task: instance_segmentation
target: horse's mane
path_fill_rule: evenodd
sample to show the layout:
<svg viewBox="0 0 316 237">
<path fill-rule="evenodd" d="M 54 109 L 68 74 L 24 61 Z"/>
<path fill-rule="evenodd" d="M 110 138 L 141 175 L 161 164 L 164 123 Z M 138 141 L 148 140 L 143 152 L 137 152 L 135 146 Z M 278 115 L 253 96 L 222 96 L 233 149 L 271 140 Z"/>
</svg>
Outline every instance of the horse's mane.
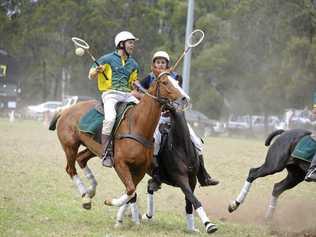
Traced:
<svg viewBox="0 0 316 237">
<path fill-rule="evenodd" d="M 195 156 L 195 150 L 191 140 L 190 135 L 189 129 L 183 112 L 179 112 L 173 111 L 171 113 L 171 126 L 169 134 L 170 140 L 169 138 L 169 142 L 172 142 L 175 147 L 177 147 L 181 146 L 184 150 L 188 158 L 193 156 L 193 153 Z"/>
</svg>

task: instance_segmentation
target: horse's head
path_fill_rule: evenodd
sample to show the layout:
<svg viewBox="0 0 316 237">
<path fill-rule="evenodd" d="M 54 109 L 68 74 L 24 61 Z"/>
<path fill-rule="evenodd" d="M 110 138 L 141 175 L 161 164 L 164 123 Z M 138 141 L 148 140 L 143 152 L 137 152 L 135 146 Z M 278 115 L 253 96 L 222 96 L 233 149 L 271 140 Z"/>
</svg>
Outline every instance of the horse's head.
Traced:
<svg viewBox="0 0 316 237">
<path fill-rule="evenodd" d="M 178 110 L 182 110 L 186 108 L 189 104 L 190 98 L 179 85 L 177 81 L 171 77 L 169 73 L 168 72 L 164 72 L 159 75 L 157 79 L 151 88 L 150 87 L 149 93 L 155 97 L 162 105 L 168 105 L 173 107 Z"/>
</svg>

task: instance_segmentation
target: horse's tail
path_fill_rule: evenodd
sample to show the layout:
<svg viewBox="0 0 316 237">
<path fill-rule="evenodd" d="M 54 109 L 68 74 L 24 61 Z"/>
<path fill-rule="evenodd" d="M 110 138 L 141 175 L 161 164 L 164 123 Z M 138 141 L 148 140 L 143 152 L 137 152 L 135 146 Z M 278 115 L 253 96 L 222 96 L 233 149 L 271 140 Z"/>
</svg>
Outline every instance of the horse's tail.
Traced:
<svg viewBox="0 0 316 237">
<path fill-rule="evenodd" d="M 285 130 L 281 129 L 279 129 L 274 131 L 270 134 L 269 134 L 265 141 L 265 146 L 269 146 L 271 143 L 271 142 L 275 136 L 282 134 Z"/>
<path fill-rule="evenodd" d="M 56 112 L 53 117 L 49 125 L 49 130 L 55 131 L 54 130 L 56 129 L 56 125 L 58 120 L 61 115 L 61 111 L 57 112 Z"/>
</svg>

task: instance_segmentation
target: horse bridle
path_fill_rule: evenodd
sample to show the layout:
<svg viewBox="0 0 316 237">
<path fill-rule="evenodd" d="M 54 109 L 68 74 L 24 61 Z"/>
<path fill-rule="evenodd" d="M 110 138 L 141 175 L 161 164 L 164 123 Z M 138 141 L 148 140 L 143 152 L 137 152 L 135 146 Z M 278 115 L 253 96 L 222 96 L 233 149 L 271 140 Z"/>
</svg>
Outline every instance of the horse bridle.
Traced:
<svg viewBox="0 0 316 237">
<path fill-rule="evenodd" d="M 166 97 L 161 96 L 160 93 L 160 80 L 159 80 L 162 76 L 166 75 L 170 75 L 170 73 L 168 72 L 161 72 L 163 73 L 159 74 L 156 80 L 157 86 L 155 95 L 152 95 L 145 89 L 140 85 L 139 84 L 135 84 L 141 92 L 155 100 L 162 106 L 166 106 L 170 108 L 173 108 L 173 106 L 170 100 Z"/>
</svg>

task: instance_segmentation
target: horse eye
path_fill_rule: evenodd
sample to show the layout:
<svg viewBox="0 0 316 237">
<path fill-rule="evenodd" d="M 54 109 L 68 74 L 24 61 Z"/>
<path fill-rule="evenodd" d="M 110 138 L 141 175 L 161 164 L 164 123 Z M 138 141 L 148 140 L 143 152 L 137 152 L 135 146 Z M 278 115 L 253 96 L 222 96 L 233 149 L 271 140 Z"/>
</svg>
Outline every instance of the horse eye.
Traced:
<svg viewBox="0 0 316 237">
<path fill-rule="evenodd" d="M 163 81 L 162 83 L 163 85 L 167 85 L 168 83 L 168 81 Z"/>
</svg>

